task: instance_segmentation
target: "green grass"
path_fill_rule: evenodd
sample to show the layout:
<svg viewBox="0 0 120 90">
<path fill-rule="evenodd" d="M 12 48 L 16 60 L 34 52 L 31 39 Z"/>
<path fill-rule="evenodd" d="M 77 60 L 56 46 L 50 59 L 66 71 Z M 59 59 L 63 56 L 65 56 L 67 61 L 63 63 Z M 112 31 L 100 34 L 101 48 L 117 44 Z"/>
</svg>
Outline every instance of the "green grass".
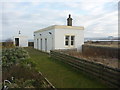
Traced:
<svg viewBox="0 0 120 90">
<path fill-rule="evenodd" d="M 98 81 L 92 78 L 91 78 L 87 75 L 85 75 L 85 74 L 78 71 L 70 67 L 70 66 L 60 62 L 51 58 L 50 57 L 49 55 L 39 51 L 32 48 L 26 48 L 26 49 L 29 53 L 31 58 L 29 59 L 36 64 L 36 69 L 41 72 L 42 72 L 43 75 L 57 88 L 105 88 L 106 86 Z"/>
</svg>

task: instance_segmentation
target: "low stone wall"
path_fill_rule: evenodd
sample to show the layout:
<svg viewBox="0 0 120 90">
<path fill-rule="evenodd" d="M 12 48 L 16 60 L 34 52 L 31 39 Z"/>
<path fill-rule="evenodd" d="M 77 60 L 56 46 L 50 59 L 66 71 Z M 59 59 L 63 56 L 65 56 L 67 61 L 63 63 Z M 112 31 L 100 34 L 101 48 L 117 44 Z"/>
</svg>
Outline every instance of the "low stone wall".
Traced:
<svg viewBox="0 0 120 90">
<path fill-rule="evenodd" d="M 7 46 L 13 46 L 13 42 L 3 42 L 1 43 L 3 47 L 7 47 L 5 46 L 9 47 Z M 28 46 L 30 47 L 34 47 L 34 42 L 28 42 Z"/>
<path fill-rule="evenodd" d="M 97 46 L 87 45 L 83 45 L 82 47 L 82 51 L 85 55 L 89 55 L 96 56 L 94 55 L 99 56 L 107 57 L 116 58 L 120 59 L 119 55 L 120 57 L 120 53 L 118 52 L 120 52 L 120 48 L 114 47 L 107 47 Z"/>
<path fill-rule="evenodd" d="M 99 44 L 102 45 L 100 44 L 107 45 L 116 45 L 120 44 L 120 42 L 116 41 L 88 41 L 84 43 L 89 44 Z"/>
<path fill-rule="evenodd" d="M 119 84 L 120 78 L 120 70 L 119 68 L 115 68 L 109 67 L 105 65 L 99 63 L 93 62 L 83 59 L 77 58 L 73 56 L 71 56 L 63 52 L 60 52 L 59 50 L 55 50 L 50 52 L 51 57 L 55 59 L 56 60 L 58 60 L 69 65 L 74 68 L 80 70 L 82 72 L 84 72 L 92 77 L 97 79 L 106 84 L 110 87 L 120 88 L 120 82 Z"/>
</svg>

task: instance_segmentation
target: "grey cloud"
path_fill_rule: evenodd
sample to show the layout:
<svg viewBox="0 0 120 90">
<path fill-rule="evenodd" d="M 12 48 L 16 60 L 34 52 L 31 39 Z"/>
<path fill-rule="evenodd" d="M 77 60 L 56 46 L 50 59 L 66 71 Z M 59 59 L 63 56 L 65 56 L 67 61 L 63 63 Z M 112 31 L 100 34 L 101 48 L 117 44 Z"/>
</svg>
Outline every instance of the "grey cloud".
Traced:
<svg viewBox="0 0 120 90">
<path fill-rule="evenodd" d="M 20 9 L 18 10 L 14 8 L 18 8 L 17 4 L 13 3 L 12 4 L 9 9 L 9 6 L 7 6 L 7 10 L 6 8 L 4 14 L 5 16 L 3 18 L 3 22 L 4 26 L 8 25 L 6 26 L 8 27 L 4 27 L 3 34 L 3 36 L 6 38 L 11 37 L 17 34 L 19 29 L 22 33 L 23 34 L 29 37 L 29 38 L 33 38 L 33 32 L 36 30 L 49 26 L 54 24 L 61 25 L 66 25 L 66 19 L 69 13 L 71 13 L 73 18 L 73 25 L 76 26 L 85 26 L 85 37 L 91 36 L 92 38 L 93 36 L 95 37 L 99 35 L 99 34 L 102 36 L 103 34 L 108 32 L 108 28 L 110 32 L 111 33 L 105 34 L 108 35 L 113 32 L 115 32 L 117 31 L 116 26 L 117 23 L 115 23 L 116 19 L 116 17 L 118 16 L 114 15 L 114 12 L 112 12 L 108 13 L 107 11 L 102 8 L 104 4 L 104 2 L 98 3 L 100 4 L 98 7 L 98 4 L 95 4 L 91 2 L 90 1 L 91 5 L 90 7 L 88 2 L 88 8 L 84 8 L 87 6 L 87 2 L 83 2 L 79 3 L 66 3 L 68 4 L 62 3 L 65 5 L 69 8 L 70 7 L 74 8 L 74 9 L 60 10 L 58 10 L 54 8 L 48 8 L 48 6 L 40 8 L 37 8 L 35 7 L 37 3 L 32 4 L 30 4 L 30 5 Z M 77 13 L 81 10 L 80 9 L 86 10 L 87 12 L 87 13 L 83 15 L 84 14 Z M 110 15 L 112 13 L 113 13 L 113 15 L 109 16 L 114 18 L 109 19 L 107 15 L 109 14 Z M 77 9 L 78 12 L 76 12 L 73 10 L 76 9 Z M 109 27 L 113 25 L 115 26 L 113 27 Z M 103 29 L 98 28 L 96 27 L 100 27 Z M 32 6 L 35 8 L 33 10 Z M 102 32 L 100 33 L 96 33 L 98 32 Z M 108 24 L 109 26 L 107 26 Z M 100 30 L 97 30 L 98 29 Z"/>
</svg>

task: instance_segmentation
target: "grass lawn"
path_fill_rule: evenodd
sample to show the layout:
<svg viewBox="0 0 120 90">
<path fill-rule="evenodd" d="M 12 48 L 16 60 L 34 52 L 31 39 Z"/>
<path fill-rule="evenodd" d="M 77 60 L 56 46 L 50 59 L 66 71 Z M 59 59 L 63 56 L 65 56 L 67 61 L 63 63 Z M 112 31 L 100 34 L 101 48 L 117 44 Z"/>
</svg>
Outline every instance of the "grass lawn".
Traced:
<svg viewBox="0 0 120 90">
<path fill-rule="evenodd" d="M 89 77 L 89 76 L 82 73 L 70 67 L 70 66 L 60 62 L 56 60 L 54 60 L 48 55 L 32 48 L 26 48 L 26 49 L 29 53 L 31 58 L 29 59 L 36 64 L 36 69 L 41 72 L 42 72 L 43 75 L 57 88 L 105 88 L 106 86 L 98 81 Z"/>
</svg>

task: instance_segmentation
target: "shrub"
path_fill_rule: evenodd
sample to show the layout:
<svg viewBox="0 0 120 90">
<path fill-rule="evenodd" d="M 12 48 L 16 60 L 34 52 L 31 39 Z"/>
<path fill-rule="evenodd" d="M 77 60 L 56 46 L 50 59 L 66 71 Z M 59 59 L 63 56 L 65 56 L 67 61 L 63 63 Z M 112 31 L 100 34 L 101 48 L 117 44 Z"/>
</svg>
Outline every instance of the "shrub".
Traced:
<svg viewBox="0 0 120 90">
<path fill-rule="evenodd" d="M 13 43 L 13 40 L 9 38 L 10 39 L 8 39 L 4 42 L 2 42 L 2 43 L 3 48 L 7 47 L 5 48 L 11 48 L 15 47 Z"/>
<path fill-rule="evenodd" d="M 6 80 L 10 80 L 9 81 L 13 83 L 9 85 L 6 85 L 11 88 L 32 88 L 39 87 L 39 88 L 43 86 L 44 79 L 43 78 L 34 68 L 31 68 L 35 66 L 35 64 L 31 62 L 30 63 L 29 56 L 29 55 L 27 51 L 20 47 L 16 47 L 14 48 L 4 48 L 2 51 L 2 64 L 3 62 L 2 67 L 3 65 L 2 71 L 3 69 L 2 74 L 2 81 Z M 14 77 L 14 81 L 10 79 L 12 78 L 10 77 Z"/>
<path fill-rule="evenodd" d="M 29 67 L 25 66 L 24 67 L 19 64 L 20 65 L 15 65 L 11 66 L 8 70 L 4 70 L 4 67 L 3 70 L 2 76 L 3 75 L 2 79 L 4 80 L 8 80 L 12 82 L 12 86 L 11 84 L 9 87 L 12 88 L 25 88 L 34 87 L 39 88 L 43 86 L 44 78 L 34 69 L 32 68 L 31 70 Z M 11 78 L 12 77 L 14 77 L 14 80 L 12 81 Z"/>
<path fill-rule="evenodd" d="M 23 62 L 29 58 L 28 52 L 24 50 L 24 49 L 20 47 L 15 47 L 17 48 L 4 48 L 2 51 L 2 66 L 5 67 L 9 67 L 13 65 L 13 64 L 17 64 L 21 62 Z"/>
</svg>

